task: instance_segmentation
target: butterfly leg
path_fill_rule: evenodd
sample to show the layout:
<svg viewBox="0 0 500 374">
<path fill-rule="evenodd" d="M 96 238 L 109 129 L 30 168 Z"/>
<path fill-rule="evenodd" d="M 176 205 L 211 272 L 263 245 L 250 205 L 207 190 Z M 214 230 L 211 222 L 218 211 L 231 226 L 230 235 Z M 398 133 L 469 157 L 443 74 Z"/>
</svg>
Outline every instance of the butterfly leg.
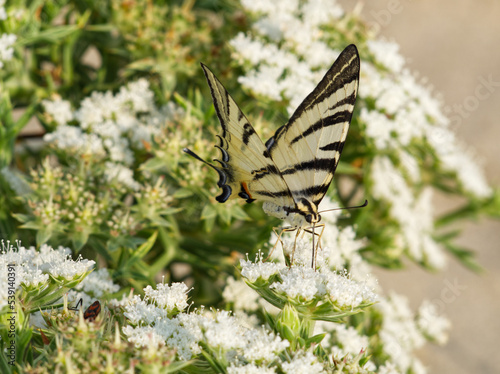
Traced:
<svg viewBox="0 0 500 374">
<path fill-rule="evenodd" d="M 279 242 L 280 243 L 281 243 L 284 254 L 286 264 L 290 267 L 293 262 L 293 260 L 295 249 L 297 238 L 300 232 L 298 229 L 295 239 L 291 257 L 288 257 L 285 252 L 285 247 L 282 238 L 283 233 L 287 232 L 291 232 L 297 230 L 297 227 L 288 226 L 286 227 L 273 227 L 273 231 L 278 238 L 276 242 L 264 262 L 268 260 L 274 251 Z M 278 234 L 277 230 L 279 229 L 282 231 Z"/>
<path fill-rule="evenodd" d="M 292 231 L 297 230 L 297 232 L 295 236 L 293 248 L 291 256 L 290 265 L 289 265 L 290 267 L 292 263 L 293 264 L 297 241 L 299 236 L 301 232 L 302 231 L 300 227 L 291 227 L 293 228 L 289 228 L 288 231 Z"/>
<path fill-rule="evenodd" d="M 316 271 L 316 261 L 317 253 L 318 249 L 322 249 L 321 242 L 321 238 L 323 234 L 325 228 L 325 224 L 317 224 L 319 225 L 312 226 L 304 229 L 304 230 L 313 235 L 313 240 L 311 265 Z M 321 231 L 318 233 L 314 230 L 319 227 Z M 317 243 L 315 243 L 315 239 L 316 235 L 318 238 Z"/>
<path fill-rule="evenodd" d="M 283 248 L 283 243 L 281 239 L 281 237 L 283 233 L 283 229 L 281 228 L 282 232 L 281 230 L 280 234 L 277 233 L 277 229 L 280 229 L 280 227 L 273 227 L 272 229 L 276 236 L 277 236 L 277 240 L 273 247 L 272 248 L 269 254 L 264 260 L 265 263 L 271 256 L 278 244 L 279 243 L 281 242 Z"/>
<path fill-rule="evenodd" d="M 270 252 L 269 254 L 264 261 L 265 262 L 270 258 L 275 249 L 280 242 L 284 250 L 284 244 L 281 238 L 284 232 L 292 231 L 296 228 L 292 227 L 273 227 L 273 231 L 277 237 L 277 240 Z M 278 234 L 277 230 L 279 229 L 281 230 L 279 234 Z M 285 259 L 286 261 L 286 257 L 285 255 Z"/>
<path fill-rule="evenodd" d="M 325 224 L 318 224 L 316 227 L 321 229 L 320 233 L 316 235 L 318 235 L 318 241 L 315 249 L 313 249 L 313 262 L 312 266 L 316 271 L 316 262 L 317 254 L 319 249 L 322 249 L 321 244 L 321 238 L 323 234 L 325 228 Z"/>
</svg>

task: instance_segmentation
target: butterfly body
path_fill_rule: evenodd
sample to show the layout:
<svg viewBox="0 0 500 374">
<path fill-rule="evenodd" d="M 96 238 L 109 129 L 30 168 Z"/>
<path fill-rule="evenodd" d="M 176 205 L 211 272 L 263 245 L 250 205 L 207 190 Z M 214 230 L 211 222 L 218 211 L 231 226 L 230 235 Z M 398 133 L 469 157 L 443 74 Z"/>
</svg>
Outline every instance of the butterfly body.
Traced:
<svg viewBox="0 0 500 374">
<path fill-rule="evenodd" d="M 319 204 L 329 188 L 345 142 L 357 94 L 359 77 L 359 58 L 356 46 L 350 45 L 340 55 L 314 90 L 306 97 L 293 114 L 287 124 L 279 128 L 271 138 L 264 144 L 246 117 L 220 82 L 208 68 L 202 64 L 203 70 L 206 76 L 222 131 L 218 136 L 220 142 L 216 146 L 221 152 L 220 159 L 215 159 L 217 166 L 208 163 L 188 149 L 184 149 L 185 152 L 214 168 L 219 174 L 218 186 L 223 189 L 216 201 L 225 202 L 229 197 L 237 195 L 249 202 L 259 200 L 264 202 L 263 209 L 266 214 L 288 221 L 292 227 L 298 228 L 315 226 L 321 219 L 318 209 Z"/>
</svg>

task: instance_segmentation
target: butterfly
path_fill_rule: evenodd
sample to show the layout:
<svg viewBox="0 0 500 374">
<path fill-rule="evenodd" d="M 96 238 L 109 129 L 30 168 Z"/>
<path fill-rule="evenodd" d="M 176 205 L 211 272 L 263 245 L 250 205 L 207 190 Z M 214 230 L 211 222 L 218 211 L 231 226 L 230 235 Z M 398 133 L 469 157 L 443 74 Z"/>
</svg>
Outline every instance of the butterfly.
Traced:
<svg viewBox="0 0 500 374">
<path fill-rule="evenodd" d="M 223 192 L 215 199 L 222 204 L 235 194 L 244 199 L 249 203 L 258 200 L 263 201 L 263 210 L 269 215 L 288 221 L 298 234 L 302 228 L 317 228 L 321 219 L 318 208 L 332 181 L 347 135 L 358 91 L 360 60 L 356 46 L 350 44 L 339 56 L 316 87 L 301 103 L 284 126 L 280 127 L 267 142 L 264 144 L 246 117 L 218 79 L 205 65 L 201 64 L 209 86 L 216 113 L 223 131 L 218 135 L 219 143 L 216 147 L 221 151 L 220 159 L 214 159 L 218 166 L 207 162 L 186 147 L 183 151 L 208 165 L 218 172 L 219 179 L 217 184 Z"/>
</svg>

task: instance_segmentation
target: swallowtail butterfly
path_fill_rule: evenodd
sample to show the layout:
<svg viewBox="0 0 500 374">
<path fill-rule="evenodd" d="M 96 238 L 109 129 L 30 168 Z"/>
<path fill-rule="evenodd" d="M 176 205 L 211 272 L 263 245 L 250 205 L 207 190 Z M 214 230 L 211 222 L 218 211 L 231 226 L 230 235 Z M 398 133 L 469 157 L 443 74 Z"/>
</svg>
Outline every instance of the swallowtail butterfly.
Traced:
<svg viewBox="0 0 500 374">
<path fill-rule="evenodd" d="M 263 209 L 267 214 L 289 221 L 292 227 L 298 229 L 316 227 L 321 218 L 318 212 L 318 206 L 329 188 L 345 142 L 353 111 L 358 89 L 360 62 L 357 49 L 354 45 L 349 45 L 339 56 L 316 87 L 302 102 L 285 125 L 279 128 L 271 138 L 264 144 L 240 109 L 221 83 L 205 65 L 201 64 L 209 86 L 222 131 L 218 136 L 219 144 L 215 146 L 221 151 L 221 159 L 215 159 L 217 166 L 206 162 L 186 147 L 185 152 L 215 169 L 219 176 L 218 186 L 222 189 L 222 193 L 215 199 L 222 203 L 235 194 L 249 202 L 260 199 L 264 202 Z"/>
</svg>

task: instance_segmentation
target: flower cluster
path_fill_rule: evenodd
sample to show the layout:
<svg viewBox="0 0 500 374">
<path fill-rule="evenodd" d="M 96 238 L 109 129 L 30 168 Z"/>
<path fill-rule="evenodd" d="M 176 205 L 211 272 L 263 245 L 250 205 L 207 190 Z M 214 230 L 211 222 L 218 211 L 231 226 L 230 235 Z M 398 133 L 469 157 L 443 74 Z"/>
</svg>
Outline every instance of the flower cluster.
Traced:
<svg viewBox="0 0 500 374">
<path fill-rule="evenodd" d="M 154 136 L 159 136 L 166 121 L 170 119 L 169 111 L 158 109 L 154 103 L 153 94 L 146 79 L 141 79 L 124 87 L 115 95 L 108 91 L 104 93 L 94 92 L 80 103 L 80 107 L 76 110 L 72 110 L 70 104 L 59 97 L 41 102 L 45 108 L 45 120 L 49 123 L 56 125 L 55 131 L 45 134 L 44 140 L 57 149 L 75 157 L 80 157 L 95 161 L 106 161 L 104 174 L 108 183 L 114 181 L 133 190 L 138 190 L 139 184 L 134 180 L 133 171 L 129 169 L 135 163 L 134 150 L 141 150 L 150 145 Z"/>
<path fill-rule="evenodd" d="M 150 287 L 145 289 L 145 295 L 144 300 L 137 296 L 114 303 L 124 307 L 128 325 L 124 327 L 123 331 L 136 346 L 154 347 L 163 346 L 176 349 L 180 359 L 187 360 L 199 354 L 203 351 L 214 354 L 214 358 L 232 366 L 234 370 L 244 365 L 266 365 L 277 359 L 277 355 L 288 347 L 288 343 L 272 333 L 261 328 L 255 328 L 249 329 L 243 326 L 240 320 L 225 311 L 210 311 L 203 309 L 189 313 L 184 312 L 187 307 L 187 286 L 182 283 L 177 283 L 170 286 L 158 283 L 156 291 Z"/>
<path fill-rule="evenodd" d="M 4 67 L 4 62 L 12 59 L 14 52 L 14 48 L 11 46 L 17 41 L 17 37 L 15 34 L 3 33 L 0 36 L 0 69 Z M 7 12 L 4 6 L 5 4 L 5 0 L 0 0 L 0 22 L 7 20 L 8 16 Z"/>
<path fill-rule="evenodd" d="M 38 310 L 38 307 L 43 307 L 56 301 L 70 288 L 80 283 L 94 268 L 96 262 L 79 257 L 76 261 L 71 258 L 71 252 L 69 248 L 60 247 L 56 249 L 44 244 L 37 251 L 33 246 L 27 249 L 18 242 L 16 246 L 2 240 L 2 251 L 0 255 L 0 267 L 5 270 L 8 264 L 14 266 L 16 292 L 28 293 L 20 298 L 31 309 Z M 0 309 L 7 305 L 7 272 L 1 271 Z M 44 293 L 32 293 L 33 290 L 44 290 Z"/>
</svg>

